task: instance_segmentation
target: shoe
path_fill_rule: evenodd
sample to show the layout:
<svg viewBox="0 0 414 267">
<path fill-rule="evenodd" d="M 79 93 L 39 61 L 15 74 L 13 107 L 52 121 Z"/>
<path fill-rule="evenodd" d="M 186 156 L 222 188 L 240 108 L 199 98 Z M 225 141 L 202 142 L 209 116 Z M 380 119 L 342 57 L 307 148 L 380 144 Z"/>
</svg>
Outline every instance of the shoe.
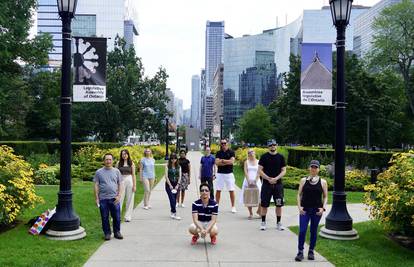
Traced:
<svg viewBox="0 0 414 267">
<path fill-rule="evenodd" d="M 143 209 L 148 210 L 150 208 L 148 206 L 144 206 Z"/>
<path fill-rule="evenodd" d="M 146 206 L 149 208 L 147 209 L 152 209 L 152 206 L 150 205 Z"/>
<path fill-rule="evenodd" d="M 106 234 L 104 237 L 104 239 L 105 241 L 109 241 L 111 238 L 111 234 Z"/>
<path fill-rule="evenodd" d="M 308 255 L 308 260 L 314 260 L 315 258 L 313 250 L 309 250 Z"/>
<path fill-rule="evenodd" d="M 303 252 L 298 252 L 297 256 L 295 257 L 295 261 L 302 261 L 304 259 Z"/>
<path fill-rule="evenodd" d="M 264 222 L 262 221 L 260 226 L 260 230 L 265 231 L 266 229 L 266 222 Z"/>
<path fill-rule="evenodd" d="M 174 213 L 173 212 L 170 216 L 172 219 L 177 220 L 181 220 L 181 217 L 178 216 Z"/>
<path fill-rule="evenodd" d="M 285 227 L 281 225 L 283 224 L 279 223 L 281 222 L 277 223 L 276 228 L 277 230 L 281 231 L 285 230 Z"/>
<path fill-rule="evenodd" d="M 183 202 L 181 205 L 182 208 L 185 208 L 185 206 Z"/>
<path fill-rule="evenodd" d="M 130 219 L 125 218 L 124 221 L 125 222 L 130 222 L 132 220 Z"/>
<path fill-rule="evenodd" d="M 217 240 L 216 236 L 211 236 L 211 243 L 212 245 L 216 245 L 217 244 Z"/>
<path fill-rule="evenodd" d="M 123 239 L 123 237 L 121 233 L 119 232 L 118 232 L 114 234 L 114 237 L 117 239 Z"/>
<path fill-rule="evenodd" d="M 249 219 L 247 220 L 252 220 L 253 219 L 253 215 L 249 215 L 247 218 Z"/>
<path fill-rule="evenodd" d="M 199 237 L 198 235 L 194 235 L 192 236 L 191 245 L 195 245 L 196 244 Z"/>
<path fill-rule="evenodd" d="M 232 207 L 231 212 L 233 213 L 237 213 L 237 211 L 235 207 Z"/>
<path fill-rule="evenodd" d="M 179 203 L 176 203 L 176 208 L 179 207 Z"/>
</svg>

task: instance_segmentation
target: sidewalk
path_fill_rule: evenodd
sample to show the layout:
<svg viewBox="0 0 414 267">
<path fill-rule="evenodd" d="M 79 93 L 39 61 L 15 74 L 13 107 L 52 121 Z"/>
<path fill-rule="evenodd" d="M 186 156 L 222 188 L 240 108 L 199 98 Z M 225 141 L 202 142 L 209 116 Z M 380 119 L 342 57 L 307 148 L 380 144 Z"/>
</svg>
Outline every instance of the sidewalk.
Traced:
<svg viewBox="0 0 414 267">
<path fill-rule="evenodd" d="M 217 245 L 212 246 L 208 237 L 206 242 L 200 238 L 197 245 L 191 247 L 190 242 L 191 237 L 187 230 L 191 222 L 191 203 L 198 198 L 198 189 L 199 183 L 198 176 L 201 153 L 197 152 L 188 152 L 192 167 L 191 183 L 185 197 L 185 208 L 177 208 L 177 214 L 182 217 L 181 221 L 171 220 L 170 215 L 168 198 L 164 188 L 165 184 L 164 180 L 160 181 L 153 191 L 150 202 L 153 208 L 149 210 L 144 210 L 141 203 L 134 211 L 132 221 L 121 225 L 121 231 L 124 236 L 124 240 L 111 239 L 111 241 L 106 242 L 94 253 L 84 266 L 149 266 L 153 267 L 164 266 L 194 266 L 213 267 L 220 266 L 224 267 L 237 266 L 292 266 L 334 266 L 316 252 L 316 260 L 297 263 L 293 260 L 297 251 L 297 235 L 288 230 L 280 232 L 275 229 L 276 220 L 274 210 L 269 209 L 267 219 L 268 230 L 264 231 L 259 231 L 260 219 L 247 220 L 247 209 L 237 202 L 239 190 L 236 194 L 236 206 L 239 212 L 232 215 L 228 192 L 223 191 L 219 211 L 218 224 L 219 232 Z M 298 224 L 297 207 L 284 207 L 282 222 L 286 226 Z M 349 211 L 355 222 L 369 219 L 361 204 L 355 205 L 348 205 Z"/>
</svg>

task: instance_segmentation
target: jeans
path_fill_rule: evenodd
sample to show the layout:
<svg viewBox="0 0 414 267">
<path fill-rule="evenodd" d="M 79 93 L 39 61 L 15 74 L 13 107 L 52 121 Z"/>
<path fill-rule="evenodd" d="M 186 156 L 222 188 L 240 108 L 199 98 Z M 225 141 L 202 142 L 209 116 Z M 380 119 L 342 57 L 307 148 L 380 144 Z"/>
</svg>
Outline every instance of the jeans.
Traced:
<svg viewBox="0 0 414 267">
<path fill-rule="evenodd" d="M 315 248 L 317 237 L 317 231 L 319 222 L 321 218 L 321 215 L 315 215 L 319 208 L 304 208 L 305 212 L 305 214 L 303 215 L 299 215 L 299 227 L 298 248 L 299 251 L 303 251 L 306 234 L 309 222 L 310 220 L 310 242 L 309 249 L 312 250 Z"/>
<path fill-rule="evenodd" d="M 201 177 L 201 183 L 207 183 L 209 185 L 210 189 L 210 199 L 213 199 L 214 201 L 214 195 L 213 182 L 213 178 L 211 177 Z"/>
<path fill-rule="evenodd" d="M 118 204 L 114 204 L 115 198 L 111 198 L 113 199 L 102 199 L 98 202 L 100 202 L 100 209 L 102 224 L 102 228 L 105 235 L 111 234 L 109 218 L 109 214 L 110 212 L 112 218 L 113 224 L 113 229 L 114 233 L 120 232 L 120 206 L 118 202 Z"/>
<path fill-rule="evenodd" d="M 167 193 L 169 199 L 171 211 L 171 213 L 176 213 L 176 207 L 177 197 L 177 193 L 173 194 L 171 191 L 170 187 L 169 187 L 168 183 L 165 183 L 165 189 Z M 176 183 L 171 182 L 172 187 L 175 188 L 175 186 L 178 184 Z"/>
</svg>

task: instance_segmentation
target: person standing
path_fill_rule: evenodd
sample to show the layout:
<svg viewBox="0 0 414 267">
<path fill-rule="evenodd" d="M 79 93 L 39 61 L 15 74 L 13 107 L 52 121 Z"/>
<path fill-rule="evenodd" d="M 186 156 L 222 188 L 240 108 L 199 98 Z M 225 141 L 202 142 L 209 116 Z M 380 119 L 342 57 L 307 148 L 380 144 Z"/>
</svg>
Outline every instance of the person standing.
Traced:
<svg viewBox="0 0 414 267">
<path fill-rule="evenodd" d="M 177 156 L 176 153 L 171 153 L 171 154 L 168 161 L 165 172 L 166 173 L 165 177 L 166 177 L 165 189 L 167 193 L 169 199 L 170 205 L 170 210 L 171 212 L 170 217 L 173 219 L 178 220 L 182 219 L 176 214 L 176 211 L 177 193 L 179 189 L 179 185 L 181 177 L 181 172 L 180 167 L 177 160 Z"/>
<path fill-rule="evenodd" d="M 259 169 L 258 160 L 256 159 L 255 152 L 253 149 L 249 149 L 247 153 L 248 154 L 247 159 L 244 163 L 244 170 L 245 178 L 243 182 L 242 189 L 242 191 L 240 195 L 240 202 L 244 204 L 244 192 L 246 188 L 251 187 L 251 186 L 256 187 L 260 190 L 260 189 L 262 185 L 261 181 L 260 180 Z M 248 218 L 249 220 L 253 218 L 253 214 L 252 207 L 248 206 L 249 215 Z M 261 215 L 260 210 L 260 204 L 256 212 L 259 216 Z"/>
<path fill-rule="evenodd" d="M 154 185 L 155 177 L 155 161 L 153 157 L 152 158 L 152 153 L 150 149 L 146 148 L 144 151 L 144 157 L 141 159 L 139 167 L 140 171 L 140 179 L 143 184 L 144 190 L 144 204 L 143 209 L 147 210 L 151 208 L 151 206 L 149 203 L 151 192 Z"/>
<path fill-rule="evenodd" d="M 206 183 L 209 185 L 210 191 L 210 199 L 214 200 L 214 196 L 213 181 L 215 179 L 216 167 L 215 162 L 215 158 L 211 153 L 211 148 L 206 146 L 205 155 L 201 157 L 200 164 L 200 171 L 199 178 L 201 182 L 202 183 Z"/>
<path fill-rule="evenodd" d="M 218 213 L 218 205 L 213 199 L 209 198 L 210 190 L 208 184 L 202 183 L 199 188 L 200 190 L 200 199 L 193 202 L 192 207 L 192 216 L 193 222 L 190 226 L 189 231 L 192 236 L 191 244 L 194 245 L 196 244 L 199 237 L 205 238 L 209 234 L 211 239 L 211 244 L 214 245 L 217 243 L 217 239 L 218 229 L 216 224 Z"/>
<path fill-rule="evenodd" d="M 134 197 L 136 190 L 135 166 L 133 162 L 127 149 L 123 149 L 120 153 L 120 159 L 118 163 L 117 162 L 117 167 L 121 173 L 122 177 L 121 189 L 120 208 L 122 214 L 123 202 L 126 197 L 125 215 L 124 219 L 126 223 L 131 221 L 132 213 L 134 206 Z"/>
<path fill-rule="evenodd" d="M 118 239 L 124 239 L 120 231 L 120 198 L 121 184 L 122 180 L 120 171 L 116 168 L 113 168 L 113 155 L 109 153 L 104 155 L 104 166 L 96 171 L 93 181 L 94 181 L 94 189 L 96 205 L 99 207 L 101 216 L 102 227 L 104 234 L 104 240 L 111 240 L 111 232 L 109 218 L 109 212 L 112 216 L 114 237 Z"/>
<path fill-rule="evenodd" d="M 260 228 L 262 230 L 266 230 L 266 218 L 267 210 L 270 204 L 272 196 L 276 206 L 275 210 L 277 219 L 276 229 L 281 231 L 285 229 L 281 223 L 282 207 L 284 204 L 284 193 L 283 189 L 282 178 L 286 173 L 286 164 L 283 155 L 277 152 L 277 144 L 275 140 L 269 140 L 268 145 L 269 151 L 262 155 L 259 161 L 259 173 L 263 180 L 261 192 L 261 210 L 262 220 Z"/>
<path fill-rule="evenodd" d="M 235 178 L 233 172 L 233 166 L 235 159 L 235 154 L 228 146 L 226 139 L 222 139 L 220 142 L 221 148 L 216 154 L 215 164 L 217 165 L 216 190 L 216 200 L 219 205 L 219 201 L 220 203 L 221 192 L 225 186 L 228 190 L 230 195 L 231 207 L 232 205 L 231 212 L 236 213 L 237 211 L 235 207 L 235 192 L 234 194 L 235 186 Z"/>
<path fill-rule="evenodd" d="M 297 203 L 299 211 L 299 222 L 298 251 L 295 261 L 302 261 L 304 258 L 303 253 L 306 234 L 309 222 L 310 220 L 310 241 L 308 255 L 308 260 L 314 260 L 314 249 L 316 244 L 318 225 L 324 211 L 326 211 L 326 207 L 328 199 L 328 186 L 326 180 L 318 177 L 320 164 L 318 160 L 312 160 L 309 165 L 309 176 L 301 179 L 299 186 L 297 197 Z"/>
<path fill-rule="evenodd" d="M 184 202 L 185 195 L 185 191 L 188 190 L 188 185 L 190 184 L 191 170 L 191 166 L 190 162 L 186 157 L 186 151 L 181 149 L 180 153 L 180 157 L 178 160 L 178 162 L 180 166 L 181 172 L 181 179 L 179 184 L 179 188 L 177 201 L 178 207 L 182 207 L 183 208 L 185 207 Z"/>
</svg>

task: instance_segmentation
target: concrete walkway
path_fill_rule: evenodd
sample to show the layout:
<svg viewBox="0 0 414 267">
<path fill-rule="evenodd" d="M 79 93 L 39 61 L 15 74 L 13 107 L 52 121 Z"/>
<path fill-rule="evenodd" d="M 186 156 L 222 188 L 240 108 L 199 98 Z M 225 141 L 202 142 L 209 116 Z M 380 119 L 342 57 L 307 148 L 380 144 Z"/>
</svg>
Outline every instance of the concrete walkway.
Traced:
<svg viewBox="0 0 414 267">
<path fill-rule="evenodd" d="M 293 260 L 297 251 L 297 235 L 288 230 L 280 232 L 275 229 L 276 218 L 273 210 L 269 209 L 267 220 L 268 229 L 264 231 L 259 231 L 260 219 L 247 220 L 247 209 L 237 202 L 238 213 L 234 214 L 230 212 L 229 194 L 223 191 L 219 211 L 218 224 L 219 232 L 217 245 L 211 246 L 209 238 L 205 241 L 200 238 L 197 245 L 191 247 L 190 242 L 191 237 L 187 230 L 191 222 L 191 203 L 198 198 L 198 189 L 199 183 L 198 176 L 201 153 L 197 152 L 189 152 L 188 156 L 192 165 L 192 172 L 191 183 L 186 194 L 185 208 L 177 208 L 177 214 L 182 217 L 181 221 L 171 220 L 170 215 L 168 198 L 164 188 L 165 184 L 164 180 L 160 181 L 152 193 L 151 200 L 152 209 L 144 210 L 141 203 L 135 210 L 131 222 L 122 224 L 121 231 L 124 236 L 124 240 L 111 239 L 111 241 L 106 242 L 94 253 L 84 266 L 147 266 L 156 267 L 161 266 L 221 267 L 239 266 L 334 266 L 316 252 L 316 260 L 297 263 Z M 298 212 L 295 206 L 284 207 L 282 222 L 285 226 L 298 225 Z M 349 211 L 355 222 L 368 220 L 368 214 L 361 204 L 348 205 Z M 235 194 L 237 201 L 240 191 Z"/>
</svg>

